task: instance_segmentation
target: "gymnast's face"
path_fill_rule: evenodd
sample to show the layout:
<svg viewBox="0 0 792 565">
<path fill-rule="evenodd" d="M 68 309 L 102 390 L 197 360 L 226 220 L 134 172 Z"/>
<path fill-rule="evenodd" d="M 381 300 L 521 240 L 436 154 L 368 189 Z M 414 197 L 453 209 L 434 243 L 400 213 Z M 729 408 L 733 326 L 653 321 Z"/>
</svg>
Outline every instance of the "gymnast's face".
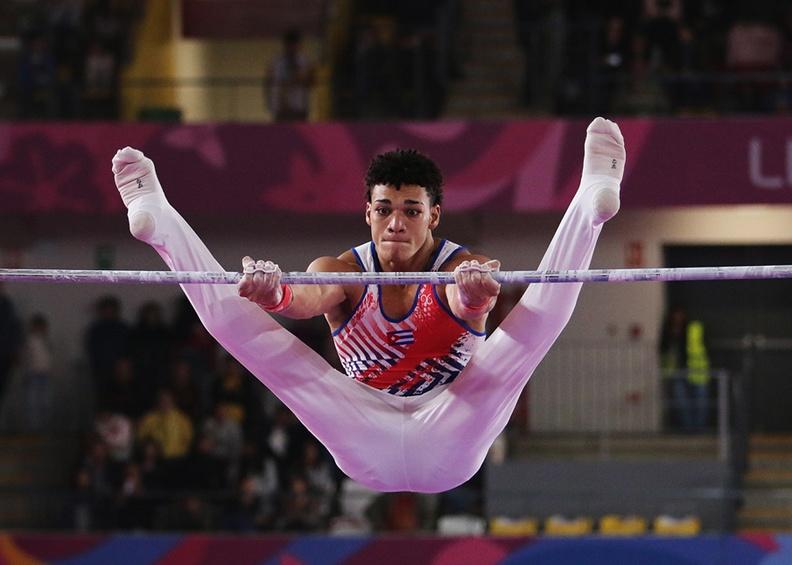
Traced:
<svg viewBox="0 0 792 565">
<path fill-rule="evenodd" d="M 391 185 L 375 185 L 371 190 L 371 200 L 366 207 L 366 223 L 371 226 L 372 238 L 381 262 L 401 262 L 410 260 L 426 245 L 432 246 L 432 230 L 438 225 L 440 216 L 440 205 L 432 206 L 429 196 L 423 187 L 415 185 L 403 185 L 398 189 Z"/>
</svg>

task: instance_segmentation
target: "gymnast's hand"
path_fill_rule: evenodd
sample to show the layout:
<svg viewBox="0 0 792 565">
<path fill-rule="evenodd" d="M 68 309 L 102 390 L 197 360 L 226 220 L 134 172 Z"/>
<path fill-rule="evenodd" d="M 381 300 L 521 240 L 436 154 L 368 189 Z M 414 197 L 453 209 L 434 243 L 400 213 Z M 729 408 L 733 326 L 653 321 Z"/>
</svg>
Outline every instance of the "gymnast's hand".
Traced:
<svg viewBox="0 0 792 565">
<path fill-rule="evenodd" d="M 498 271 L 500 267 L 500 260 L 490 260 L 484 263 L 480 263 L 476 260 L 464 261 L 454 269 L 454 279 L 457 286 L 459 300 L 463 307 L 473 313 L 479 311 L 483 314 L 489 311 L 494 304 L 500 291 L 500 284 L 492 277 L 491 273 Z"/>
<path fill-rule="evenodd" d="M 283 288 L 281 282 L 282 272 L 278 265 L 270 261 L 259 260 L 255 262 L 250 256 L 246 256 L 242 259 L 243 275 L 238 284 L 238 292 L 240 296 L 253 302 L 266 309 L 277 306 L 283 299 Z"/>
</svg>

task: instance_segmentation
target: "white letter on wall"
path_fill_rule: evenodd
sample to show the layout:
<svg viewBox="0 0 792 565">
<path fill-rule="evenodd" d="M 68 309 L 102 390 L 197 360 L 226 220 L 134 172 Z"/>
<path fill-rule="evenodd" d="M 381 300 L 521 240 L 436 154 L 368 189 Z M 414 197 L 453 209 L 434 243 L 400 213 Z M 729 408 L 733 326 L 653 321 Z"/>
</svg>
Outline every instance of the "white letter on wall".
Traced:
<svg viewBox="0 0 792 565">
<path fill-rule="evenodd" d="M 761 142 L 758 138 L 751 138 L 749 145 L 749 171 L 750 179 L 753 185 L 759 188 L 768 189 L 778 189 L 783 187 L 783 178 L 779 176 L 775 177 L 766 177 L 762 175 L 761 166 L 762 151 Z M 788 163 L 787 168 L 790 168 Z"/>
</svg>

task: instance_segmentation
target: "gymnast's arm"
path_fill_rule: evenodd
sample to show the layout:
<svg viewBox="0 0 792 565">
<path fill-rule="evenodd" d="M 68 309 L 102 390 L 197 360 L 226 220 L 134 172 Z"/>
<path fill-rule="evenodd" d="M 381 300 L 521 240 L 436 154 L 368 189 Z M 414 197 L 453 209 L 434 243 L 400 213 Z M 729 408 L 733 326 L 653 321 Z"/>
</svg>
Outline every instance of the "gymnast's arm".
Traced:
<svg viewBox="0 0 792 565">
<path fill-rule="evenodd" d="M 482 255 L 460 254 L 455 257 L 443 267 L 443 271 L 454 271 L 455 284 L 445 286 L 445 294 L 449 307 L 456 317 L 471 323 L 482 323 L 495 305 L 500 291 L 500 284 L 489 274 L 500 269 L 500 262 L 496 260 L 491 260 Z"/>
<path fill-rule="evenodd" d="M 282 285 L 281 280 L 281 270 L 277 265 L 269 261 L 256 261 L 246 256 L 243 260 L 243 276 L 238 285 L 239 295 L 257 304 L 266 311 L 296 319 L 304 319 L 329 313 L 345 302 L 350 288 L 342 285 Z M 356 264 L 345 261 L 341 258 L 329 257 L 321 257 L 313 261 L 306 270 L 309 272 L 354 272 L 359 270 Z"/>
</svg>

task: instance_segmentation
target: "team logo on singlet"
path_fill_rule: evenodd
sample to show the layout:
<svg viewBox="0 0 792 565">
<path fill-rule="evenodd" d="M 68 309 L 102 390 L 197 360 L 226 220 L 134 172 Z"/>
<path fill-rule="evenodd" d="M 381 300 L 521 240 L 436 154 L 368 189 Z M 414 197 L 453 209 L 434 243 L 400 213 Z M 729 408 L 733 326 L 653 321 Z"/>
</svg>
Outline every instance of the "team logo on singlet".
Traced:
<svg viewBox="0 0 792 565">
<path fill-rule="evenodd" d="M 387 333 L 388 342 L 392 345 L 409 345 L 415 343 L 415 338 L 413 330 L 409 329 L 399 330 L 391 331 Z"/>
</svg>

